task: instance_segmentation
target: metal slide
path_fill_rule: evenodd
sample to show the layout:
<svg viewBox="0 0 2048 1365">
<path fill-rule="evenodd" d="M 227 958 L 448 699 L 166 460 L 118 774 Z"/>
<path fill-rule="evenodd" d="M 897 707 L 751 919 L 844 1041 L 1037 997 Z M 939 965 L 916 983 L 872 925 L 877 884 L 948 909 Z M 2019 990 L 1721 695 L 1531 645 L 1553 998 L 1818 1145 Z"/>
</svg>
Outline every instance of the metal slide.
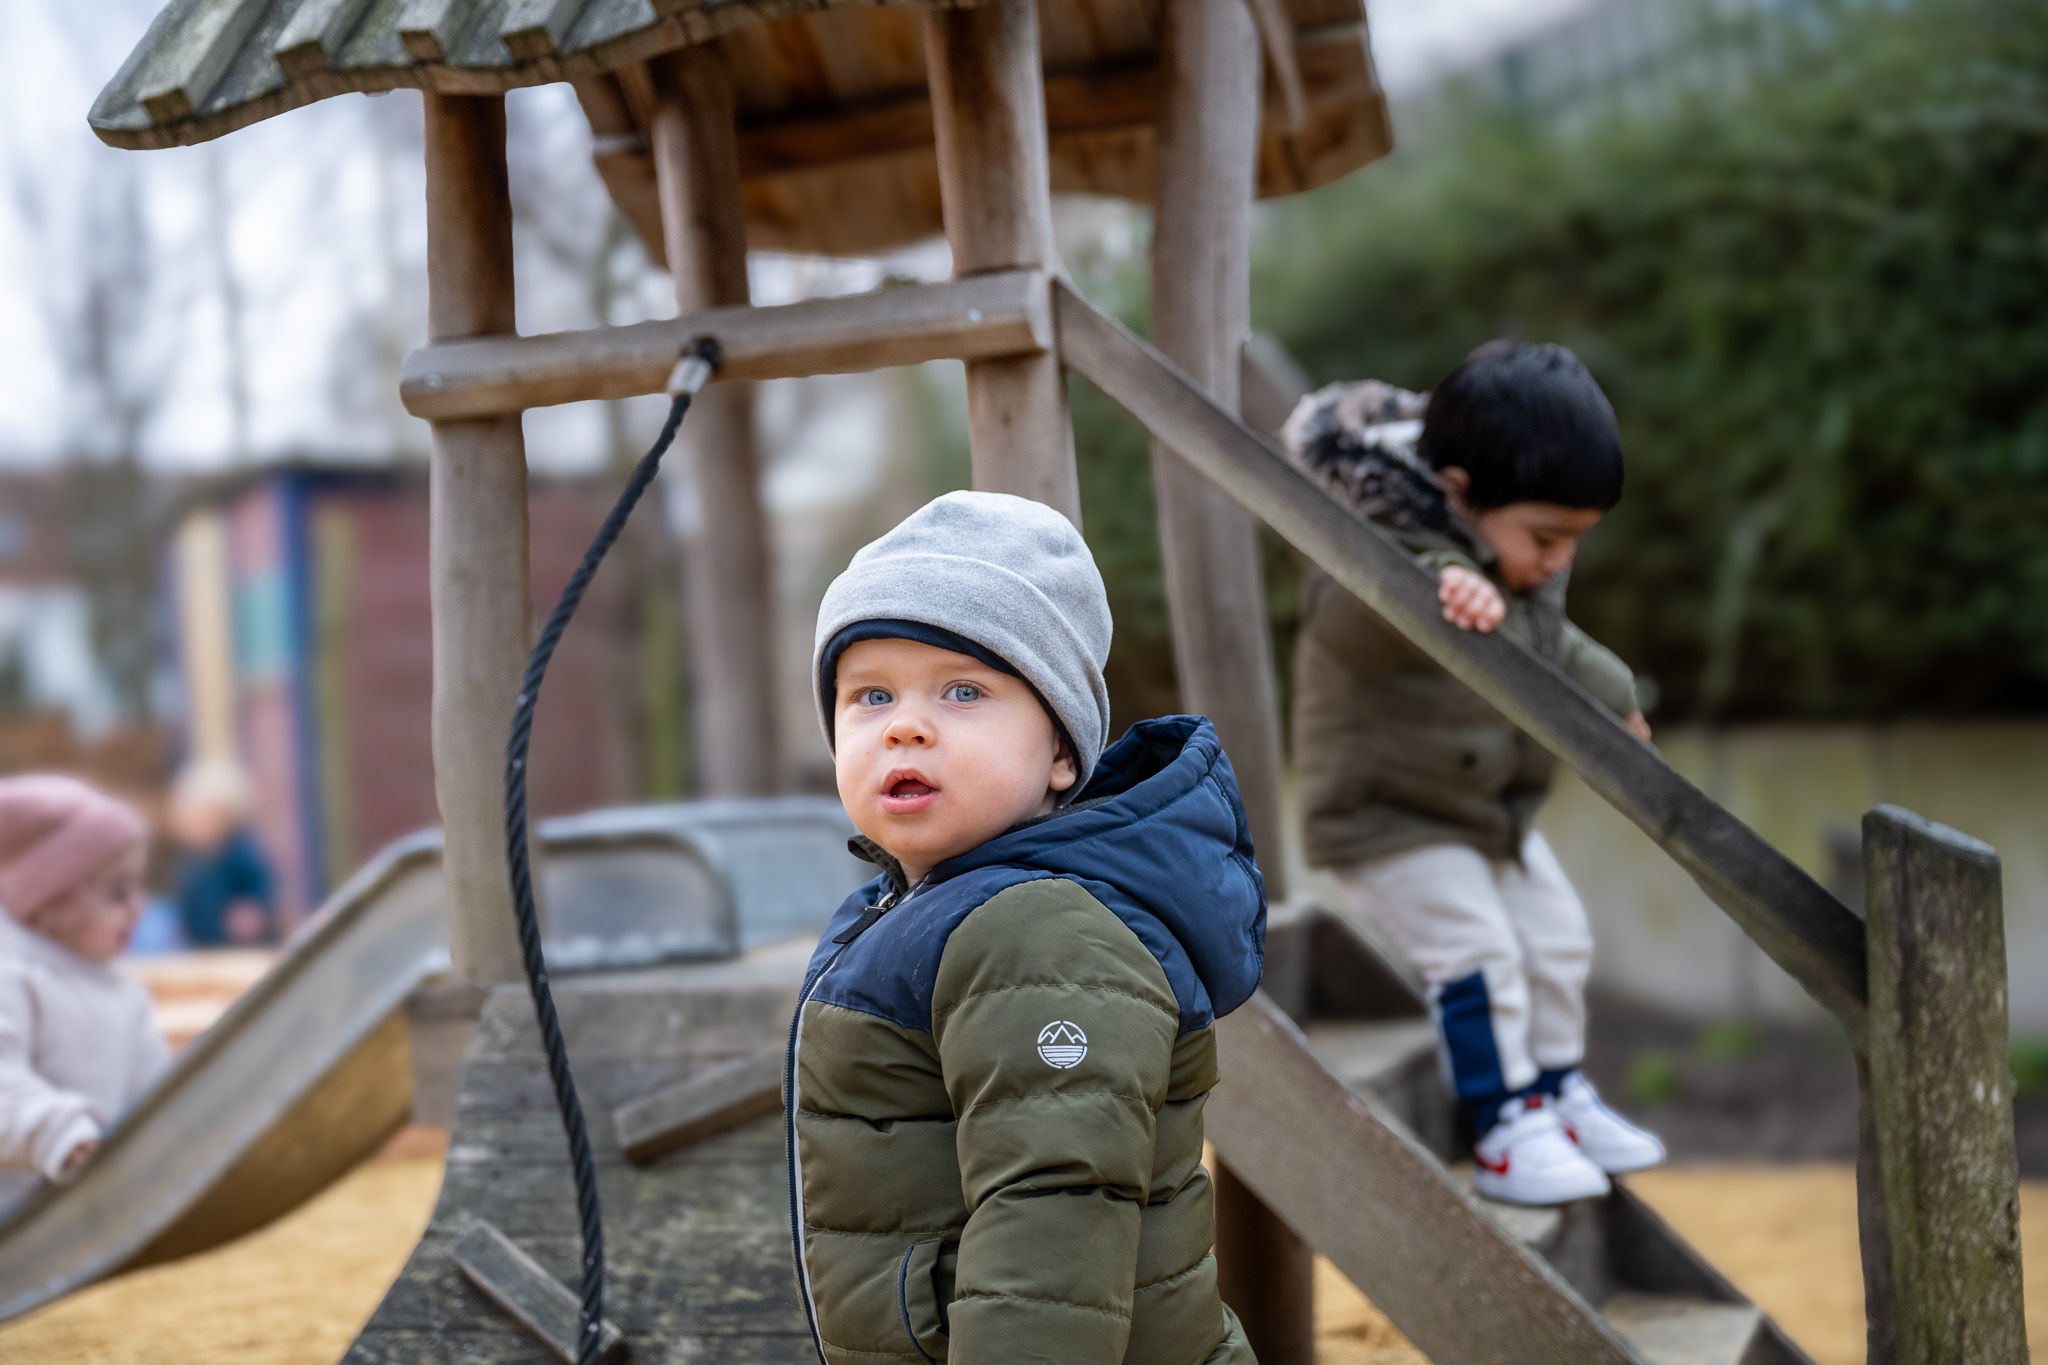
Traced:
<svg viewBox="0 0 2048 1365">
<path fill-rule="evenodd" d="M 413 1113 L 413 1077 L 405 1005 L 408 996 L 448 968 L 437 830 L 394 841 L 342 886 L 285 950 L 273 970 L 181 1054 L 163 1080 L 116 1124 L 79 1182 L 42 1189 L 0 1222 L 0 1322 L 110 1275 L 206 1250 L 262 1226 L 313 1196 L 381 1146 Z M 664 962 L 733 956 L 743 947 L 817 929 L 847 891 L 873 872 L 844 850 L 851 827 L 836 801 L 823 798 L 776 798 L 621 809 L 543 822 L 545 936 L 554 969 L 630 968 Z"/>
</svg>

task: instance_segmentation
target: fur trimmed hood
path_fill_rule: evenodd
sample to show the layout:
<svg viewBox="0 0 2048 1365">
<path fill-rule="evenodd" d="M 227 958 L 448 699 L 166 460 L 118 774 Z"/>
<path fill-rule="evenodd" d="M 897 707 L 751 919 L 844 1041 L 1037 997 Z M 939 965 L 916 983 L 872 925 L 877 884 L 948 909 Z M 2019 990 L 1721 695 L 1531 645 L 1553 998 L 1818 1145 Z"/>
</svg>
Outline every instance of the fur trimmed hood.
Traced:
<svg viewBox="0 0 2048 1365">
<path fill-rule="evenodd" d="M 1468 539 L 1450 507 L 1446 485 L 1415 453 L 1428 395 L 1401 389 L 1376 379 L 1330 384 L 1303 397 L 1281 430 L 1287 456 L 1348 507 L 1397 534 L 1419 534 Z"/>
</svg>

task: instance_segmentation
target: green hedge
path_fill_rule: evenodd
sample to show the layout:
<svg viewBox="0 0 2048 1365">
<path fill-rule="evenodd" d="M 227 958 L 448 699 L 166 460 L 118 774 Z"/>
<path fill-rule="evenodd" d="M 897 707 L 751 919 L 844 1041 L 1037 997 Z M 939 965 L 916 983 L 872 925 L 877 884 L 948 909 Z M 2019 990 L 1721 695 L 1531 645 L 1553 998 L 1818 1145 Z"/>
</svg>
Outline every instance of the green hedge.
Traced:
<svg viewBox="0 0 2048 1365">
<path fill-rule="evenodd" d="M 1371 375 L 1426 388 L 1475 343 L 1498 334 L 1563 341 L 1583 355 L 1620 413 L 1630 470 L 1624 502 L 1585 545 L 1573 586 L 1573 615 L 1659 684 L 1662 717 L 1831 717 L 2032 712 L 2048 709 L 2048 8 L 2025 0 L 1926 0 L 1918 5 L 1837 14 L 1837 35 L 1756 81 L 1740 102 L 1700 103 L 1651 118 L 1614 116 L 1566 135 L 1529 132 L 1497 111 L 1469 110 L 1427 144 L 1264 215 L 1253 291 L 1257 320 L 1322 379 Z M 1085 408 L 1084 439 L 1114 427 Z"/>
</svg>

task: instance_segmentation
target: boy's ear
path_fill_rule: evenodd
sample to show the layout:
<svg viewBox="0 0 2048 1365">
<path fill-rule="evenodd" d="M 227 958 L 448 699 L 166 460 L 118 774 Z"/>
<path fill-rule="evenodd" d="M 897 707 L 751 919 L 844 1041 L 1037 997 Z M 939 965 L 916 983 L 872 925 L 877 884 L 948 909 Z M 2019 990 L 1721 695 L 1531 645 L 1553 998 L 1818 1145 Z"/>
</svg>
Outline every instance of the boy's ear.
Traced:
<svg viewBox="0 0 2048 1365">
<path fill-rule="evenodd" d="M 1065 739 L 1056 737 L 1056 751 L 1049 781 L 1049 789 L 1054 792 L 1065 792 L 1075 785 L 1078 775 L 1077 763 Z"/>
<path fill-rule="evenodd" d="M 1468 471 L 1458 466 L 1445 466 L 1436 471 L 1440 479 L 1462 500 L 1469 492 L 1471 483 L 1471 477 Z"/>
</svg>

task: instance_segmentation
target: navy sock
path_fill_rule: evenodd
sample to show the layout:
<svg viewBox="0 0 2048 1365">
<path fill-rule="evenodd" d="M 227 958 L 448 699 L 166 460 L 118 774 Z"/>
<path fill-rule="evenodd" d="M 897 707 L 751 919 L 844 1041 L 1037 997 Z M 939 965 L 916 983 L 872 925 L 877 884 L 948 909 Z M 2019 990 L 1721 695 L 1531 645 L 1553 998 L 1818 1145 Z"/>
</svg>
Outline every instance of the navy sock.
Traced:
<svg viewBox="0 0 2048 1365">
<path fill-rule="evenodd" d="M 1512 1100 L 1523 1098 L 1536 1092 L 1536 1087 L 1532 1086 L 1518 1091 L 1500 1091 L 1481 1096 L 1467 1097 L 1460 1101 L 1470 1119 L 1474 1134 L 1481 1139 L 1498 1123 L 1501 1106 Z"/>
<path fill-rule="evenodd" d="M 1532 1088 L 1536 1092 L 1552 1098 L 1560 1096 L 1563 1082 L 1580 1069 L 1576 1064 L 1569 1067 L 1544 1069 L 1540 1071 Z"/>
</svg>

